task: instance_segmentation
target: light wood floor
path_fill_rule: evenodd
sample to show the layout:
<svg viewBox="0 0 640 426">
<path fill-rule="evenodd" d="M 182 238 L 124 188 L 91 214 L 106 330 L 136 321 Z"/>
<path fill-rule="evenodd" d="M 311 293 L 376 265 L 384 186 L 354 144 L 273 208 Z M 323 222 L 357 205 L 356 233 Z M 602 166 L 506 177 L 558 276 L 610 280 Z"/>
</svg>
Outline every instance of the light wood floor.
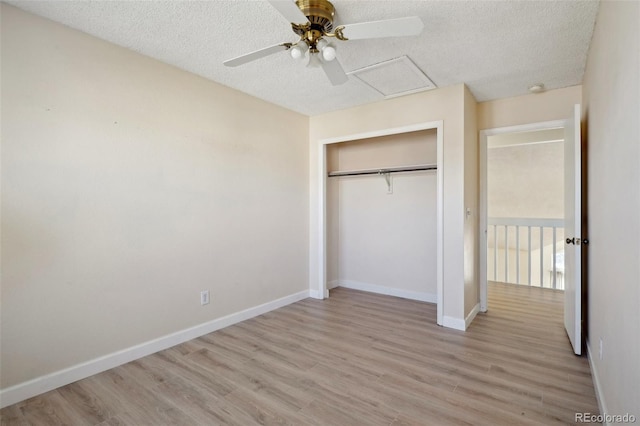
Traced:
<svg viewBox="0 0 640 426">
<path fill-rule="evenodd" d="M 466 333 L 436 326 L 436 305 L 338 288 L 324 301 L 308 299 L 116 368 L 1 410 L 2 424 L 67 425 L 213 425 L 217 424 L 370 425 L 460 425 L 571 424 L 576 412 L 599 413 L 587 359 L 573 355 L 562 325 L 562 292 L 491 283 L 489 313 L 479 314 Z"/>
</svg>

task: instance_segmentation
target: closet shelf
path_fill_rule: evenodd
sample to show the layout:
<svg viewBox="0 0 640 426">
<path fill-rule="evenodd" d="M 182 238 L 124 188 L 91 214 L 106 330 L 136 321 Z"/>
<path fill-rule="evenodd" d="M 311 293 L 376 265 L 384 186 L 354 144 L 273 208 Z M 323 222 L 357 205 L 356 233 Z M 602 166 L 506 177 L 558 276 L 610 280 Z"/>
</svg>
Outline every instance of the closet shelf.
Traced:
<svg viewBox="0 0 640 426">
<path fill-rule="evenodd" d="M 341 177 L 346 176 L 369 175 L 375 174 L 379 175 L 391 173 L 410 172 L 415 171 L 434 170 L 438 169 L 436 164 L 426 164 L 424 165 L 405 166 L 373 169 L 356 170 L 348 171 L 336 171 L 328 173 L 328 177 Z"/>
</svg>

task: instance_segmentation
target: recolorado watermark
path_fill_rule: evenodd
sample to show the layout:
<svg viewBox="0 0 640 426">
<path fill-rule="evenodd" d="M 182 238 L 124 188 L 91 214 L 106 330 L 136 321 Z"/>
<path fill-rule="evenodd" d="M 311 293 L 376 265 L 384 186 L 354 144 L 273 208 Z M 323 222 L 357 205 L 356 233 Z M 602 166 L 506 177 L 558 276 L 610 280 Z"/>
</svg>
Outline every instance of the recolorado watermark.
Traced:
<svg viewBox="0 0 640 426">
<path fill-rule="evenodd" d="M 626 423 L 636 423 L 636 416 L 628 413 L 624 414 L 596 414 L 584 412 L 585 413 L 575 413 L 574 421 L 577 423 L 596 423 L 603 424 Z"/>
</svg>

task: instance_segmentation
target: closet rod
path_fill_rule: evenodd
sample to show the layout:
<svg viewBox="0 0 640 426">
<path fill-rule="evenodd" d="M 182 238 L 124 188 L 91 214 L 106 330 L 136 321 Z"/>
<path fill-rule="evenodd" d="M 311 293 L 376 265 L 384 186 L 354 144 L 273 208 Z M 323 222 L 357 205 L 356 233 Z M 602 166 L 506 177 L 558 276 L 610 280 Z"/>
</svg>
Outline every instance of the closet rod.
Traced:
<svg viewBox="0 0 640 426">
<path fill-rule="evenodd" d="M 427 165 L 406 166 L 400 167 L 394 167 L 378 169 L 372 169 L 349 171 L 341 171 L 329 172 L 327 176 L 331 177 L 354 176 L 359 175 L 382 174 L 404 172 L 418 171 L 429 170 L 437 170 L 437 164 L 429 164 Z"/>
</svg>

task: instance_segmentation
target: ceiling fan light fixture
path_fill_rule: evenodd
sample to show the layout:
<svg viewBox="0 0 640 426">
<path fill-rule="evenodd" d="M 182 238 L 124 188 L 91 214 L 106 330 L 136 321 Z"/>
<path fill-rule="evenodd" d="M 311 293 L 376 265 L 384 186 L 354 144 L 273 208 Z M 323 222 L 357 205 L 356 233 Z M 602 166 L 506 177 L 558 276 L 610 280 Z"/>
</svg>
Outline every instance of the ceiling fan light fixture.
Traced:
<svg viewBox="0 0 640 426">
<path fill-rule="evenodd" d="M 325 39 L 323 37 L 317 41 L 315 46 L 317 51 L 321 53 L 323 61 L 333 61 L 336 57 L 336 48 Z"/>
<path fill-rule="evenodd" d="M 295 43 L 286 42 L 271 46 L 225 61 L 226 66 L 238 66 L 270 55 L 287 49 L 293 59 L 303 61 L 307 67 L 321 67 L 331 83 L 335 86 L 346 83 L 349 79 L 336 55 L 336 48 L 334 44 L 330 44 L 325 38 L 334 38 L 343 42 L 350 40 L 390 37 L 413 36 L 420 34 L 425 26 L 420 17 L 416 16 L 358 23 L 338 26 L 334 29 L 333 24 L 335 9 L 332 3 L 328 0 L 267 0 L 282 16 L 290 22 L 292 31 L 301 38 Z"/>
<path fill-rule="evenodd" d="M 322 38 L 318 40 L 317 39 L 316 46 L 317 50 L 320 51 L 321 51 L 329 45 L 329 43 L 326 39 Z"/>
<path fill-rule="evenodd" d="M 317 68 L 321 66 L 322 64 L 319 57 L 317 52 L 309 52 L 308 58 L 309 57 L 307 64 L 305 65 L 310 68 Z"/>
<path fill-rule="evenodd" d="M 333 61 L 336 57 L 336 50 L 334 46 L 330 45 L 329 45 L 322 49 L 322 56 L 325 61 Z"/>
<path fill-rule="evenodd" d="M 293 59 L 299 60 L 303 58 L 308 50 L 308 47 L 306 43 L 302 42 L 297 44 L 290 49 L 290 54 Z"/>
</svg>

